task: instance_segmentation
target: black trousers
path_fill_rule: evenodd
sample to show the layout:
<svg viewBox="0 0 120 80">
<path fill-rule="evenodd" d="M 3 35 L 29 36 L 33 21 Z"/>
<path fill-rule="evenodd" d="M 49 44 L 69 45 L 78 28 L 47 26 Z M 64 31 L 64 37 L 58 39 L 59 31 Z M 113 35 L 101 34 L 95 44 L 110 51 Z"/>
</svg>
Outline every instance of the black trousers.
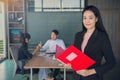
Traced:
<svg viewBox="0 0 120 80">
<path fill-rule="evenodd" d="M 51 69 L 51 70 L 53 73 L 53 77 L 55 77 L 59 74 L 60 70 L 61 69 Z"/>
</svg>

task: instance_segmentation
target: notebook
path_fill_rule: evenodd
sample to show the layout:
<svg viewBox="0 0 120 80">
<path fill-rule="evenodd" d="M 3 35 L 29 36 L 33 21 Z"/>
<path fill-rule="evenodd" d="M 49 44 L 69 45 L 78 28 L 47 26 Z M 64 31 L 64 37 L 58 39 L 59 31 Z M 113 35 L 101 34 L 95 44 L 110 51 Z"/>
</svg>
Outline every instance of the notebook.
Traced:
<svg viewBox="0 0 120 80">
<path fill-rule="evenodd" d="M 56 57 L 56 58 L 66 64 L 71 63 L 71 66 L 74 71 L 80 70 L 88 68 L 94 64 L 95 64 L 95 62 L 92 58 L 88 57 L 85 53 L 82 52 L 74 46 L 72 45 L 70 46 L 64 51 L 57 56 Z"/>
</svg>

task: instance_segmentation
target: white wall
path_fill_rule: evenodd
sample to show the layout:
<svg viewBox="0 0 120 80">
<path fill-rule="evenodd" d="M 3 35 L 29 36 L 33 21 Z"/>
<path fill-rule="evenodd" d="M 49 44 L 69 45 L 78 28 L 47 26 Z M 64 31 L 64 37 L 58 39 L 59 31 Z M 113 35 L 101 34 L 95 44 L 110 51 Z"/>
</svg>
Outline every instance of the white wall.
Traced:
<svg viewBox="0 0 120 80">
<path fill-rule="evenodd" d="M 5 17 L 4 8 L 4 4 L 1 0 L 0 2 L 0 40 L 3 40 L 3 44 L 4 50 L 3 54 L 4 52 L 3 56 L 5 56 L 6 49 L 5 44 L 6 46 L 6 42 L 5 33 L 6 33 L 5 30 Z"/>
</svg>

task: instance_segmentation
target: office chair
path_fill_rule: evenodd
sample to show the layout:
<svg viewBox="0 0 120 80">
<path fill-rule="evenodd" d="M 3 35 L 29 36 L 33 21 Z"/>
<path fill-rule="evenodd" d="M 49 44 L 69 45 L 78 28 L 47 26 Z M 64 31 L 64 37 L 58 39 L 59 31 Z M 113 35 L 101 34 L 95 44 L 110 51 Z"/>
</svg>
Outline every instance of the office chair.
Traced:
<svg viewBox="0 0 120 80">
<path fill-rule="evenodd" d="M 21 46 L 10 46 L 9 49 L 11 55 L 14 62 L 14 70 L 13 77 L 15 77 L 15 75 L 19 73 L 20 74 L 18 70 L 17 72 L 18 68 L 18 51 L 20 47 Z M 29 77 L 27 76 L 23 76 L 27 78 L 27 80 L 29 80 Z M 25 74 L 25 73 L 24 72 L 24 74 Z"/>
</svg>

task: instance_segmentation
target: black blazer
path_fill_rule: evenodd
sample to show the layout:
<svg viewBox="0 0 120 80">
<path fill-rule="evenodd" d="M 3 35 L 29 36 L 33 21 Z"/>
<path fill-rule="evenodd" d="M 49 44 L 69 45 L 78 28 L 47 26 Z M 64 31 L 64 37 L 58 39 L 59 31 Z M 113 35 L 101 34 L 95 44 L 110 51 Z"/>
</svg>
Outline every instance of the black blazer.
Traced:
<svg viewBox="0 0 120 80">
<path fill-rule="evenodd" d="M 31 58 L 32 58 L 32 54 L 28 51 L 28 44 L 22 44 L 18 51 L 18 60 L 27 60 Z"/>
<path fill-rule="evenodd" d="M 94 68 L 96 70 L 96 74 L 95 75 L 91 75 L 86 77 L 82 77 L 82 80 L 103 80 L 103 74 L 112 69 L 115 64 L 115 60 L 112 49 L 110 42 L 110 41 L 107 34 L 96 29 L 93 33 L 88 41 L 88 42 L 85 48 L 84 53 L 96 61 L 96 62 L 97 63 L 89 68 Z M 85 32 L 86 31 L 81 31 L 83 32 L 79 32 L 75 35 L 74 46 L 75 46 L 80 50 L 81 50 L 81 46 Z M 101 62 L 103 57 L 105 58 L 106 62 L 107 63 L 101 64 Z"/>
</svg>

